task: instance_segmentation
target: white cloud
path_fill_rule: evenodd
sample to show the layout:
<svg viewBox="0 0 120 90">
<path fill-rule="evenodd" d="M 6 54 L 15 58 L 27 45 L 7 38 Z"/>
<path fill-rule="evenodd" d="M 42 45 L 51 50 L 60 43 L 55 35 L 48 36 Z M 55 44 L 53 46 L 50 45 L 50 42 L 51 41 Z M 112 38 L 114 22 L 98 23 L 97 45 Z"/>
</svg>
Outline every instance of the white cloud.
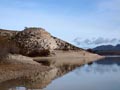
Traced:
<svg viewBox="0 0 120 90">
<path fill-rule="evenodd" d="M 110 45 L 108 44 L 113 45 L 120 44 L 120 39 L 114 38 L 110 38 L 112 39 L 108 38 L 99 37 L 97 38 L 93 38 L 83 39 L 78 37 L 74 39 L 73 42 L 78 46 L 85 48 L 89 48 L 98 46 L 103 45 Z"/>
</svg>

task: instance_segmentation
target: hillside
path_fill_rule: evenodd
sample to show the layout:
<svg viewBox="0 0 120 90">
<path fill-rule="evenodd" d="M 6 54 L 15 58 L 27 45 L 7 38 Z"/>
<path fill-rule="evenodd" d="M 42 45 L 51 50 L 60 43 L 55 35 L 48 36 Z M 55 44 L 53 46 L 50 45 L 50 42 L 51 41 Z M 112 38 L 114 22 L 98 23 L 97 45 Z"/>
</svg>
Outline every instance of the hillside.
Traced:
<svg viewBox="0 0 120 90">
<path fill-rule="evenodd" d="M 6 52 L 14 54 L 21 54 L 27 56 L 41 56 L 56 55 L 55 50 L 61 50 L 65 51 L 74 50 L 74 51 L 79 50 L 83 50 L 84 52 L 84 50 L 73 45 L 65 41 L 53 36 L 48 32 L 44 29 L 43 28 L 29 27 L 31 28 L 26 28 L 23 30 L 8 30 L 0 29 L 0 39 L 1 45 L 0 43 L 0 48 L 4 50 L 1 51 L 5 51 L 6 49 Z"/>
</svg>

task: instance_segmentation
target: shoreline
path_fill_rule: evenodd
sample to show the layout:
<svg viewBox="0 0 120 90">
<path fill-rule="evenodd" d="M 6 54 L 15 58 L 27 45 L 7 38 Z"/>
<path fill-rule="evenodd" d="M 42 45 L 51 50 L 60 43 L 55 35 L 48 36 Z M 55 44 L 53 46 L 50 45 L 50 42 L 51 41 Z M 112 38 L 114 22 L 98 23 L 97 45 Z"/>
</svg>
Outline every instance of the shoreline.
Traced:
<svg viewBox="0 0 120 90">
<path fill-rule="evenodd" d="M 12 80 L 13 82 L 21 80 L 20 81 L 22 82 L 18 83 L 21 85 L 24 82 L 26 82 L 26 87 L 30 88 L 32 83 L 33 86 L 32 87 L 42 88 L 49 84 L 53 80 L 64 75 L 72 70 L 73 70 L 77 67 L 82 66 L 84 64 L 93 62 L 99 59 L 104 58 L 103 56 L 95 55 L 97 54 L 92 54 L 87 52 L 85 57 L 84 54 L 80 55 L 80 53 L 84 53 L 80 51 L 57 51 L 56 54 L 57 54 L 56 56 L 42 57 L 36 57 L 32 58 L 20 55 L 12 55 L 8 58 L 6 63 L 0 63 L 0 83 L 10 82 L 8 81 Z M 15 85 L 14 83 L 13 85 Z"/>
<path fill-rule="evenodd" d="M 104 56 L 99 56 L 101 55 L 94 54 L 84 51 L 64 51 L 58 50 L 60 51 L 56 51 L 56 56 L 42 57 L 33 57 L 33 60 L 37 62 L 44 64 L 43 65 L 47 63 L 48 63 L 49 66 L 59 66 L 60 65 L 61 67 L 62 63 L 64 65 L 65 64 L 70 65 L 74 64 L 72 65 L 81 65 L 93 62 L 100 59 L 104 58 Z"/>
</svg>

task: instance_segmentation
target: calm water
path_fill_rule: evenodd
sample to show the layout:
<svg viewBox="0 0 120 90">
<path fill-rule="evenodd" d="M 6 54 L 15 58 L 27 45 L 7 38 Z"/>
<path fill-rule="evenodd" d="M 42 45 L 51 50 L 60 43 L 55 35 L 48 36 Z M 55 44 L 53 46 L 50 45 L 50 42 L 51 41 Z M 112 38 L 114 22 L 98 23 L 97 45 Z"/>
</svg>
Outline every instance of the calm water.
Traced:
<svg viewBox="0 0 120 90">
<path fill-rule="evenodd" d="M 64 70 L 60 68 L 60 71 L 65 73 L 61 74 L 63 75 L 58 75 L 57 78 L 49 83 L 43 83 L 46 84 L 44 88 L 43 86 L 42 89 L 38 89 L 37 87 L 33 89 L 26 89 L 26 86 L 20 86 L 18 83 L 18 86 L 10 86 L 12 87 L 4 90 L 120 90 L 120 57 L 110 57 L 99 61 L 92 63 L 94 64 L 89 65 L 85 65 L 81 67 L 78 67 L 74 70 L 70 72 L 70 71 L 74 68 L 70 69 L 66 67 L 65 66 L 65 70 Z M 5 84 L 6 85 L 11 82 L 7 82 L 7 84 Z M 40 85 L 39 83 L 38 85 Z"/>
</svg>

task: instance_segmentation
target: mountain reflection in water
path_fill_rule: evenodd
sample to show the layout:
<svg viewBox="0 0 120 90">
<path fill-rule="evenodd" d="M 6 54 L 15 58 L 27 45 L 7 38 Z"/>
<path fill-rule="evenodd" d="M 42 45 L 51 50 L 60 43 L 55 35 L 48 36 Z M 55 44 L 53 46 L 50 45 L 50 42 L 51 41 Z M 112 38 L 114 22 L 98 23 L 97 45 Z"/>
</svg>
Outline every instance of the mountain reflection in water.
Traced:
<svg viewBox="0 0 120 90">
<path fill-rule="evenodd" d="M 34 76 L 28 78 L 24 77 L 17 78 L 12 80 L 6 81 L 0 83 L 0 90 L 119 90 L 120 88 L 120 68 L 120 57 L 108 57 L 101 60 L 97 61 L 90 65 L 87 64 L 81 67 L 74 65 L 66 65 L 59 67 L 53 69 L 48 72 L 42 74 L 40 73 L 35 74 L 37 75 L 32 75 Z"/>
<path fill-rule="evenodd" d="M 87 65 L 87 64 L 82 67 L 76 69 L 75 72 L 78 74 L 83 72 L 90 73 L 95 73 L 93 74 L 98 73 L 102 74 L 107 73 L 111 73 L 109 72 L 113 73 L 116 72 L 120 72 L 120 57 L 107 57 L 105 58 L 95 62 L 91 65 Z"/>
</svg>

